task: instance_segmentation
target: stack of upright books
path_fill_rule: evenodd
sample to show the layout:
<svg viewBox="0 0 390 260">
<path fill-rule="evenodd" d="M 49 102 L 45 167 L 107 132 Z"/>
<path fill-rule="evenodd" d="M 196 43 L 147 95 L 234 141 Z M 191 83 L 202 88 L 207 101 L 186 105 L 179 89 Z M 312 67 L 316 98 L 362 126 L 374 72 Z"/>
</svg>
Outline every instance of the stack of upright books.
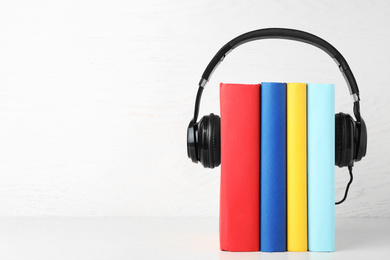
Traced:
<svg viewBox="0 0 390 260">
<path fill-rule="evenodd" d="M 282 83 L 264 82 L 260 84 L 220 84 L 221 124 L 221 168 L 220 213 L 220 249 L 228 251 L 263 251 L 270 252 L 293 251 L 334 251 L 335 228 L 334 197 L 334 153 L 335 149 L 334 100 L 334 84 Z"/>
</svg>

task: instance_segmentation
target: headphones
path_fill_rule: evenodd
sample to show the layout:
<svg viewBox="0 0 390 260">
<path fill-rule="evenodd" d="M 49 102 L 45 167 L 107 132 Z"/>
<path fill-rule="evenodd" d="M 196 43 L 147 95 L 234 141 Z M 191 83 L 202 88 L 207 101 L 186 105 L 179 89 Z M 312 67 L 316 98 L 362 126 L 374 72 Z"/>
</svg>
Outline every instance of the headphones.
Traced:
<svg viewBox="0 0 390 260">
<path fill-rule="evenodd" d="M 335 164 L 339 167 L 348 167 L 351 179 L 347 186 L 346 192 L 343 199 L 338 204 L 344 201 L 353 178 L 352 175 L 352 169 L 354 162 L 360 161 L 366 154 L 367 142 L 367 132 L 366 125 L 360 113 L 360 101 L 359 90 L 353 74 L 347 62 L 338 50 L 326 41 L 312 34 L 302 31 L 292 29 L 278 28 L 266 28 L 252 31 L 241 35 L 226 43 L 216 54 L 209 63 L 204 71 L 200 81 L 195 103 L 194 116 L 187 129 L 187 156 L 195 163 L 200 162 L 206 168 L 213 168 L 219 166 L 221 161 L 220 134 L 220 116 L 212 114 L 203 117 L 197 122 L 202 92 L 212 73 L 223 60 L 227 54 L 235 48 L 242 44 L 256 40 L 269 39 L 281 39 L 292 40 L 307 43 L 315 46 L 326 52 L 330 56 L 334 59 L 346 81 L 353 100 L 353 110 L 356 120 L 356 122 L 349 114 L 339 113 L 335 115 Z"/>
</svg>

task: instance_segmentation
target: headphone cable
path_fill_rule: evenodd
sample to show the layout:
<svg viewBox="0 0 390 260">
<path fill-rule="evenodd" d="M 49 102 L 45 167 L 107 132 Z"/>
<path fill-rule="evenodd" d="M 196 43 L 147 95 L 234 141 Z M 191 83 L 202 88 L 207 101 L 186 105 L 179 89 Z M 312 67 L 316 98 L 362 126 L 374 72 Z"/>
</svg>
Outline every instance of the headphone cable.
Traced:
<svg viewBox="0 0 390 260">
<path fill-rule="evenodd" d="M 350 179 L 347 185 L 344 195 L 343 199 L 337 202 L 335 202 L 335 205 L 338 205 L 342 203 L 346 200 L 349 189 L 350 186 L 353 181 L 353 175 L 352 170 L 353 164 L 350 164 L 348 167 L 350 178 Z"/>
</svg>

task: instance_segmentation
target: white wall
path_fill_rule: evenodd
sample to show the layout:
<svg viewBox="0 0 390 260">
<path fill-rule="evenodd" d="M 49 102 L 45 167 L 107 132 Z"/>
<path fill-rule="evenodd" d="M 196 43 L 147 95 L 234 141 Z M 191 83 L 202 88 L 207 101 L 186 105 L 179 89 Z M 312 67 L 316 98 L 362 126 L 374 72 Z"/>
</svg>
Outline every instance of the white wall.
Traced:
<svg viewBox="0 0 390 260">
<path fill-rule="evenodd" d="M 390 183 L 389 92 L 390 1 L 207 1 L 202 0 L 184 1 L 151 0 L 133 1 L 8 1 L 1 4 L 0 19 L 0 216 L 218 216 L 220 168 L 205 171 L 200 165 L 192 164 L 186 154 L 186 127 L 192 115 L 197 84 L 205 66 L 220 47 L 234 37 L 247 31 L 267 27 L 289 27 L 308 31 L 326 39 L 340 50 L 349 62 L 359 84 L 362 101 L 362 112 L 368 125 L 369 145 L 366 158 L 355 166 L 355 179 L 347 202 L 336 209 L 338 216 L 390 216 Z M 289 41 L 268 40 L 247 44 L 233 51 L 215 73 L 204 93 L 200 115 L 219 112 L 218 82 L 254 83 L 266 81 L 324 82 L 336 84 L 336 111 L 353 112 L 346 85 L 337 67 L 326 54 L 311 46 Z M 336 169 L 336 198 L 341 198 L 348 177 L 347 170 Z"/>
</svg>

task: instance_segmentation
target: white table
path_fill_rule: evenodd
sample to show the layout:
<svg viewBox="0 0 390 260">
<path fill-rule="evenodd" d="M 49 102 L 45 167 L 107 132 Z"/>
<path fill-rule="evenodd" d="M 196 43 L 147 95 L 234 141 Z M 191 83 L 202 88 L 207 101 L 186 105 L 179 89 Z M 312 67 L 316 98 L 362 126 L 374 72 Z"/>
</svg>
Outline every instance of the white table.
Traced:
<svg viewBox="0 0 390 260">
<path fill-rule="evenodd" d="M 318 259 L 322 260 L 333 259 L 390 259 L 390 218 L 336 218 L 336 253 L 318 253 L 312 252 L 296 253 L 292 252 L 276 253 L 266 253 L 262 252 L 242 253 L 221 252 L 219 248 L 218 233 L 218 218 L 212 218 L 23 218 L 19 218 L 0 218 L 0 259 L 42 260 L 47 259 L 155 259 L 202 259 L 206 260 L 219 259 L 225 260 L 238 259 L 242 260 L 253 259 L 270 259 L 274 260 L 283 259 Z"/>
</svg>

